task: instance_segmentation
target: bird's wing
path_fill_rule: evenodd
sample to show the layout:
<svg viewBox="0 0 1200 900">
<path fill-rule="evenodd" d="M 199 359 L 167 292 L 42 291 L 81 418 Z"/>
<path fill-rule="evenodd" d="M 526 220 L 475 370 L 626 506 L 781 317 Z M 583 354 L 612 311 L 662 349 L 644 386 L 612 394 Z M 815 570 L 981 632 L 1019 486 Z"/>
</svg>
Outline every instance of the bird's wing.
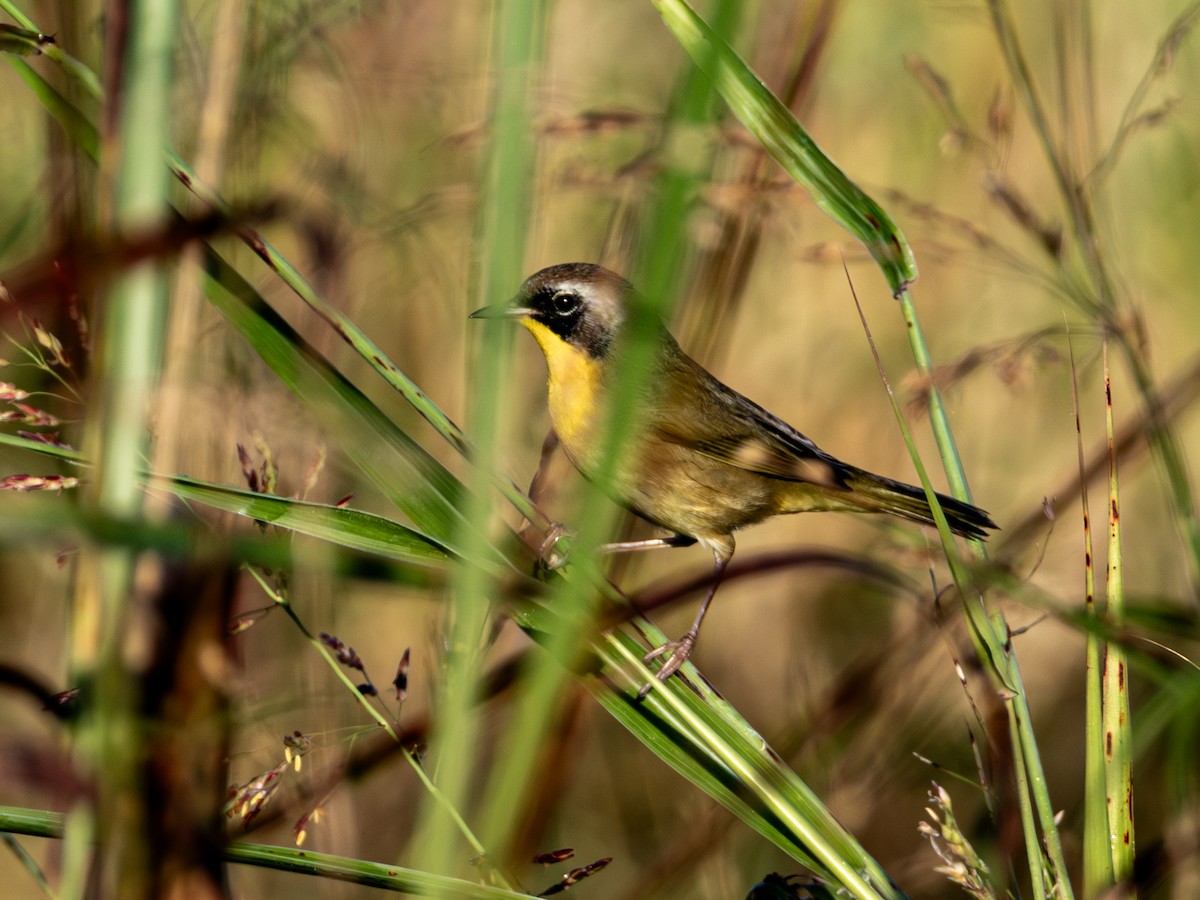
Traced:
<svg viewBox="0 0 1200 900">
<path fill-rule="evenodd" d="M 849 468 L 819 448 L 814 442 L 779 418 L 726 386 L 705 372 L 707 390 L 700 394 L 706 398 L 702 409 L 693 409 L 681 415 L 663 417 L 653 428 L 661 440 L 682 445 L 708 458 L 767 477 L 844 488 Z"/>
</svg>

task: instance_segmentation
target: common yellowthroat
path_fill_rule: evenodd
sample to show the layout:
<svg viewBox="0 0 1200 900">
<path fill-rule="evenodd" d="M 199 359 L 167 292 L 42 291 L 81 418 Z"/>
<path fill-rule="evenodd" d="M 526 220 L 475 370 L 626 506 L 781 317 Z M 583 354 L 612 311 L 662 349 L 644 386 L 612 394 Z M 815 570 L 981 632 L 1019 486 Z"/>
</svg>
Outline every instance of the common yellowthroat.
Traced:
<svg viewBox="0 0 1200 900">
<path fill-rule="evenodd" d="M 650 652 L 645 661 L 668 654 L 656 677 L 665 682 L 691 655 L 703 619 L 735 549 L 734 531 L 778 514 L 833 510 L 884 513 L 927 525 L 934 521 L 923 489 L 879 476 L 839 461 L 794 428 L 716 379 L 683 351 L 664 327 L 658 326 L 658 348 L 642 408 L 637 443 L 626 466 L 607 487 L 614 498 L 646 520 L 674 534 L 670 538 L 607 545 L 618 550 L 704 544 L 716 557 L 712 584 L 690 629 L 680 638 Z M 553 427 L 572 464 L 587 478 L 598 469 L 608 393 L 617 382 L 618 342 L 635 288 L 620 276 L 595 264 L 571 263 L 547 267 L 528 278 L 508 306 L 479 309 L 472 318 L 517 318 L 535 337 L 547 361 L 549 410 Z M 940 493 L 937 497 L 953 532 L 977 539 L 996 527 L 985 511 Z"/>
</svg>

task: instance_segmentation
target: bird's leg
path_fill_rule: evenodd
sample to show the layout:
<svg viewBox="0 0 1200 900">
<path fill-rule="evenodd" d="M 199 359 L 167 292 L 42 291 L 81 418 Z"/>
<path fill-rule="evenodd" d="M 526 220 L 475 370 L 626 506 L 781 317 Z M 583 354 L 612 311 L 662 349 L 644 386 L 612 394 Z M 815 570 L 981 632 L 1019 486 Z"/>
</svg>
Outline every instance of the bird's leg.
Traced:
<svg viewBox="0 0 1200 900">
<path fill-rule="evenodd" d="M 534 508 L 548 526 L 540 527 L 528 519 L 523 519 L 518 529 L 518 534 L 528 547 L 537 554 L 539 565 L 548 571 L 553 571 L 565 565 L 568 555 L 557 547 L 559 540 L 571 534 L 565 526 L 552 520 L 541 510 L 540 505 L 547 491 L 547 477 L 552 456 L 559 445 L 559 438 L 554 430 L 550 428 L 543 442 L 538 466 L 527 492 Z"/>
<path fill-rule="evenodd" d="M 656 538 L 636 541 L 616 542 L 604 544 L 599 547 L 601 552 L 610 553 L 626 552 L 665 548 L 687 547 L 697 543 L 697 539 L 680 534 L 676 534 L 666 538 Z"/>
<path fill-rule="evenodd" d="M 565 526 L 554 522 L 534 549 L 545 568 L 551 571 L 559 568 L 566 563 L 566 555 L 558 550 L 558 540 L 572 535 Z M 686 547 L 698 543 L 695 538 L 677 534 L 666 538 L 659 538 L 635 541 L 609 543 L 601 545 L 598 549 L 603 553 L 618 553 L 663 548 Z M 528 527 L 520 534 L 524 538 L 529 531 Z"/>
<path fill-rule="evenodd" d="M 701 624 L 718 589 L 732 554 L 732 548 L 714 548 L 715 563 L 712 583 L 691 626 L 680 639 L 668 642 L 646 654 L 642 661 L 647 663 L 665 654 L 670 654 L 656 674 L 656 680 L 664 682 L 677 672 L 690 656 L 695 646 Z M 639 691 L 638 700 L 644 698 L 652 687 L 651 683 L 646 685 Z"/>
<path fill-rule="evenodd" d="M 558 546 L 560 540 L 566 537 L 571 537 L 572 533 L 562 523 L 552 522 L 548 530 L 543 533 L 541 542 L 536 549 L 538 564 L 546 571 L 554 571 L 565 565 L 568 558 L 567 554 L 561 551 Z M 522 532 L 521 537 L 525 538 L 525 532 Z"/>
</svg>

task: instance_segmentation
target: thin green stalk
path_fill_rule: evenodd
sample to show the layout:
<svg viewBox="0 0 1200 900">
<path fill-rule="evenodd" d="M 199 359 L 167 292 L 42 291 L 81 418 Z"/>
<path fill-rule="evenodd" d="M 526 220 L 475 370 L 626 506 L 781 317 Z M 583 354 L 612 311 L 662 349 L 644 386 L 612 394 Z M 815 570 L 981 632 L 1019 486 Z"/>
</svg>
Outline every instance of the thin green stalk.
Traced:
<svg viewBox="0 0 1200 900">
<path fill-rule="evenodd" d="M 1074 897 L 1055 813 L 1049 792 L 1049 788 L 1032 724 L 1028 698 L 1015 654 L 1010 654 L 1009 661 L 1008 677 L 1017 687 L 1019 693 L 1008 702 L 1016 717 L 1018 727 L 1015 733 L 1025 762 L 1029 786 L 1042 836 L 1043 849 L 1051 865 L 1050 877 L 1058 896 L 1062 898 Z"/>
<path fill-rule="evenodd" d="M 487 457 L 474 447 L 462 429 L 408 376 L 384 352 L 368 335 L 343 312 L 320 295 L 308 280 L 257 229 L 245 228 L 239 232 L 242 239 L 298 297 L 327 322 L 341 338 L 347 342 L 389 386 L 395 390 L 458 452 L 477 463 Z M 198 177 L 183 160 L 171 152 L 167 152 L 168 163 L 178 179 L 200 199 L 218 211 L 229 213 L 231 209 L 225 200 Z M 550 524 L 519 487 L 498 473 L 493 479 L 494 485 L 521 515 L 545 528 Z"/>
<path fill-rule="evenodd" d="M 365 698 L 353 680 L 349 677 L 344 668 L 333 656 L 326 645 L 308 629 L 292 606 L 289 599 L 273 588 L 262 573 L 257 568 L 249 568 L 248 572 L 268 597 L 279 607 L 283 609 L 285 613 L 324 660 L 328 666 L 366 712 L 395 742 L 399 739 L 391 723 L 378 709 Z"/>
<path fill-rule="evenodd" d="M 917 278 L 916 266 L 912 251 L 888 213 L 861 189 L 821 150 L 787 107 L 756 77 L 729 45 L 683 0 L 653 0 L 663 19 L 696 64 L 707 71 L 732 110 L 777 161 L 796 181 L 806 187 L 819 207 L 859 239 L 870 252 L 896 295 Z"/>
<path fill-rule="evenodd" d="M 1085 775 L 1082 878 L 1082 892 L 1085 897 L 1095 897 L 1114 883 L 1106 801 L 1107 797 L 1101 666 L 1101 640 L 1095 629 L 1088 629 L 1086 639 Z M 1072 343 L 1068 332 L 1068 339 L 1081 491 L 1081 505 L 1083 516 L 1085 594 L 1085 613 L 1092 622 L 1098 615 L 1095 602 L 1095 575 L 1092 532 L 1081 424 L 1077 374 Z"/>
<path fill-rule="evenodd" d="M 250 567 L 249 572 L 269 598 L 282 609 L 313 647 L 322 657 L 328 666 L 365 711 L 394 742 L 399 740 L 391 722 L 371 703 L 367 700 L 341 664 L 336 660 L 324 642 L 310 631 L 291 604 L 290 600 L 272 587 L 258 569 Z M 457 808 L 428 776 L 423 767 L 406 748 L 403 753 L 405 759 L 414 770 L 436 805 L 455 827 L 477 856 L 486 854 L 483 846 Z"/>
<path fill-rule="evenodd" d="M 972 642 L 981 660 L 985 660 L 996 689 L 1005 693 L 1011 723 L 1010 738 L 1016 775 L 1022 790 L 1029 789 L 1050 861 L 1054 868 L 1053 880 L 1064 897 L 1072 896 L 1065 861 L 1036 739 L 1032 729 L 1027 696 L 1006 623 L 1001 613 L 988 614 L 971 575 L 964 567 L 897 400 L 872 342 L 872 349 L 908 450 L 930 503 L 953 579 L 960 592 Z M 1031 876 L 1042 877 L 1042 852 L 1036 841 L 1037 828 L 1025 834 Z M 1024 822 L 1034 824 L 1025 816 L 1031 797 L 1023 792 L 1019 798 Z M 945 452 L 954 451 L 947 421 L 946 436 L 950 438 L 950 446 L 938 445 Z M 957 452 L 952 452 L 949 459 L 961 468 Z M 920 336 L 919 326 L 909 329 Z"/>
<path fill-rule="evenodd" d="M 967 502 L 972 502 L 972 496 L 945 405 L 941 393 L 932 377 L 934 366 L 931 354 L 910 291 L 905 289 L 898 296 L 901 311 L 915 364 L 928 383 L 928 406 L 931 426 L 952 496 Z M 976 542 L 977 552 L 983 553 L 982 542 Z"/>
<path fill-rule="evenodd" d="M 483 457 L 474 450 L 462 429 L 395 364 L 369 336 L 336 306 L 324 299 L 307 278 L 257 230 L 248 227 L 238 231 L 242 241 L 305 303 L 320 316 L 394 389 L 458 452 L 478 462 Z M 95 128 L 80 111 L 64 98 L 21 58 L 9 55 L 10 62 L 55 117 L 93 159 L 98 158 L 99 142 Z M 165 154 L 168 167 L 178 180 L 211 209 L 224 214 L 232 214 L 232 208 L 220 193 L 207 184 L 182 158 L 167 147 Z M 90 69 L 54 45 L 46 45 L 41 52 L 57 63 L 95 99 L 103 99 L 103 93 L 98 81 Z M 497 473 L 493 484 L 523 517 L 545 529 L 551 525 L 520 488 L 510 480 Z M 0 0 L 0 5 L 31 31 L 38 31 L 32 20 L 16 11 L 7 0 Z"/>
<path fill-rule="evenodd" d="M 330 879 L 417 896 L 451 896 L 468 900 L 537 900 L 532 895 L 512 890 L 444 876 L 426 871 L 289 847 L 239 842 L 224 848 L 225 859 L 231 863 L 257 866 L 325 879 Z M 71 827 L 60 813 L 0 806 L 0 831 L 46 838 L 61 838 Z"/>
<path fill-rule="evenodd" d="M 1108 641 L 1105 645 L 1102 684 L 1106 764 L 1106 796 L 1114 883 L 1129 884 L 1133 876 L 1135 840 L 1134 835 L 1132 768 L 1132 727 L 1129 702 L 1127 653 L 1118 642 Z M 1111 628 L 1119 628 L 1123 625 L 1125 607 L 1117 457 L 1114 447 L 1114 425 L 1112 393 L 1106 341 L 1104 347 L 1104 364 L 1107 437 L 1110 457 L 1108 552 L 1106 579 L 1106 611 Z"/>
<path fill-rule="evenodd" d="M 1200 585 L 1200 520 L 1188 470 L 1177 436 L 1166 418 L 1146 360 L 1140 348 L 1117 320 L 1118 293 L 1096 233 L 1095 213 L 1087 179 L 1072 172 L 1055 142 L 1029 66 L 1004 0 L 988 0 L 994 27 L 1012 77 L 1031 119 L 1067 211 L 1072 233 L 1078 242 L 1081 258 L 1098 301 L 1096 312 L 1104 325 L 1118 341 L 1131 371 L 1149 422 L 1151 443 L 1167 480 L 1174 506 L 1175 517 L 1188 549 L 1194 585 Z M 1189 10 L 1177 23 L 1186 23 L 1192 14 Z"/>
<path fill-rule="evenodd" d="M 1047 880 L 1043 865 L 1043 854 L 1038 838 L 1038 831 L 1030 798 L 1030 786 L 1024 754 L 1019 741 L 1012 740 L 1013 758 L 1012 762 L 1017 801 L 1022 827 L 1022 834 L 1030 875 L 1032 897 L 1037 898 L 1045 897 Z M 1021 722 L 1017 709 L 1009 703 L 1006 707 L 1008 714 L 1010 732 L 1015 735 L 1028 730 Z"/>
<path fill-rule="evenodd" d="M 709 58 L 715 83 L 739 117 L 788 172 L 809 188 L 818 204 L 868 246 L 899 299 L 919 366 L 928 373 L 933 368 L 907 287 L 916 274 L 909 247 L 886 213 L 856 187 L 823 155 L 791 115 L 755 77 L 731 49 L 708 29 L 683 1 L 654 0 L 669 25 L 700 66 Z M 971 633 L 982 658 L 989 659 L 999 685 L 1014 691 L 1014 714 L 1019 727 L 1013 731 L 1014 753 L 1023 753 L 1029 770 L 1029 779 L 1050 857 L 1059 870 L 1056 880 L 1070 890 L 1035 740 L 1029 729 L 1030 716 L 1003 621 L 992 622 L 979 604 L 970 599 L 976 592 L 959 559 L 910 437 L 905 438 L 934 510 L 951 568 L 964 600 Z M 931 400 L 938 444 L 954 494 L 969 501 L 966 480 L 944 408 L 935 391 Z"/>
<path fill-rule="evenodd" d="M 80 743 L 95 774 L 100 891 L 106 895 L 136 898 L 150 895 L 154 862 L 149 856 L 150 832 L 158 812 L 147 807 L 142 784 L 147 735 L 138 717 L 141 686 L 125 655 L 130 631 L 144 627 L 131 594 L 136 552 L 113 548 L 98 552 L 81 592 L 81 607 L 75 611 L 77 649 L 96 640 L 95 701 L 86 714 Z M 137 518 L 143 502 L 143 461 L 148 444 L 147 418 L 157 377 L 168 301 L 166 272 L 159 261 L 145 261 L 122 270 L 115 279 L 100 319 L 96 365 L 98 414 L 89 438 L 97 465 L 91 494 L 98 513 L 117 518 Z M 129 6 L 129 27 L 120 90 L 122 100 L 118 139 L 112 229 L 125 238 L 157 229 L 168 220 L 170 178 L 160 159 L 169 134 L 171 71 L 177 9 L 172 0 L 133 0 Z"/>
<path fill-rule="evenodd" d="M 570 580 L 562 580 L 547 604 L 561 613 L 555 631 L 546 637 L 547 653 L 536 656 L 519 683 L 512 722 L 491 783 L 492 787 L 484 813 L 482 831 L 497 850 L 510 855 L 507 843 L 519 823 L 513 813 L 528 803 L 530 785 L 537 776 L 541 748 L 572 668 L 569 662 L 587 642 L 600 593 L 596 588 L 604 583 L 591 563 L 585 571 L 577 571 Z M 683 247 L 681 223 L 690 207 L 701 175 L 693 168 L 684 169 L 668 158 L 635 240 L 634 279 L 645 288 L 646 296 L 657 302 L 654 309 L 641 311 L 643 320 L 668 314 L 664 307 L 673 294 L 670 288 L 679 270 Z M 689 67 L 675 99 L 665 131 L 712 120 L 711 88 L 701 72 Z M 594 542 L 608 537 L 604 530 L 613 519 L 612 503 L 595 491 L 587 499 L 578 520 L 590 524 L 578 538 L 572 552 L 573 560 L 594 556 Z M 636 410 L 621 408 L 610 410 L 609 460 L 623 453 L 629 430 L 615 423 L 627 422 Z M 636 400 L 640 393 L 633 383 L 646 376 L 646 367 L 636 359 L 621 368 L 619 395 Z M 737 5 L 730 0 L 721 0 L 715 15 L 732 19 Z M 646 327 L 644 321 L 632 325 L 635 330 Z"/>
<path fill-rule="evenodd" d="M 57 900 L 59 895 L 53 888 L 44 871 L 32 854 L 12 835 L 8 833 L 1 833 L 0 839 L 19 864 L 29 875 L 37 886 L 42 895 Z"/>
<path fill-rule="evenodd" d="M 1023 792 L 1027 787 L 1033 791 L 1032 799 L 1054 873 L 1054 880 L 1063 896 L 1071 895 L 1065 859 L 1031 718 L 1027 696 L 1016 657 L 1008 637 L 1008 627 L 1001 614 L 987 615 L 973 585 L 973 581 L 962 567 L 945 522 L 939 521 L 938 527 L 955 582 L 962 594 L 970 634 L 979 657 L 987 661 L 996 686 L 1007 694 L 1006 702 L 1012 725 L 1010 733 L 1014 763 L 1020 770 L 1017 774 L 1021 792 L 1019 798 L 1023 822 L 1034 830 L 1025 834 L 1031 877 L 1042 879 L 1042 850 L 1037 841 L 1037 828 L 1028 816 L 1030 797 Z M 930 407 L 936 440 L 952 491 L 961 499 L 971 501 L 963 468 L 937 388 L 930 384 Z M 925 359 L 924 371 L 932 371 L 927 348 L 906 290 L 901 298 L 915 357 Z M 902 424 L 908 447 L 937 518 L 941 520 L 941 511 L 933 495 L 933 489 L 919 461 L 915 444 Z M 894 396 L 891 401 L 898 416 L 900 411 Z M 978 554 L 985 554 L 981 544 L 976 542 Z M 940 415 L 935 412 L 935 397 Z"/>
<path fill-rule="evenodd" d="M 714 761 L 729 783 L 737 785 L 740 798 L 751 797 L 763 805 L 763 811 L 780 823 L 797 843 L 786 850 L 796 856 L 796 845 L 803 850 L 800 860 L 811 854 L 811 865 L 826 878 L 840 885 L 849 895 L 864 900 L 883 898 L 898 900 L 904 896 L 880 865 L 872 859 L 797 777 L 778 763 L 761 738 L 738 723 L 727 720 L 709 703 L 675 681 L 657 688 L 643 702 L 633 701 L 624 690 L 611 691 L 594 682 L 590 686 L 597 697 L 618 718 L 646 715 L 662 719 L 666 729 L 694 742 L 693 750 L 708 768 Z M 606 638 L 603 653 L 633 676 L 635 689 L 638 679 L 651 675 L 641 661 L 641 647 L 626 636 L 614 633 Z M 650 745 L 660 753 L 666 748 Z"/>
<path fill-rule="evenodd" d="M 544 5 L 498 0 L 492 8 L 495 17 L 491 55 L 496 78 L 492 86 L 489 141 L 475 243 L 482 250 L 472 280 L 485 306 L 511 295 L 523 276 L 524 244 L 529 222 L 534 150 L 529 124 L 533 117 L 532 106 L 546 14 Z M 475 566 L 464 564 L 456 569 L 448 624 L 450 649 L 438 711 L 438 782 L 451 807 L 464 809 L 477 764 L 478 710 L 474 702 L 482 668 L 488 625 L 499 590 L 496 580 Z M 500 429 L 501 399 L 508 380 L 513 335 L 508 329 L 485 328 L 475 370 L 470 374 L 471 394 L 470 423 L 481 460 L 492 460 Z M 461 854 L 449 831 L 452 822 L 430 808 L 421 819 L 422 862 L 434 871 L 445 871 Z M 467 500 L 467 516 L 481 533 L 493 514 L 490 493 L 492 478 L 486 465 L 473 469 L 472 491 Z M 510 808 L 507 823 L 497 823 L 494 813 L 484 813 L 483 836 L 492 851 L 513 821 Z M 467 560 L 473 559 L 471 534 L 463 535 Z M 551 703 L 539 711 L 548 716 Z M 510 732 L 510 744 L 521 737 Z M 494 796 L 498 790 L 494 780 L 490 788 Z"/>
<path fill-rule="evenodd" d="M 1101 641 L 1093 631 L 1087 633 L 1086 663 L 1085 758 L 1082 892 L 1085 897 L 1096 896 L 1113 884 L 1112 855 L 1106 801 L 1107 797 L 1103 713 L 1101 684 L 1102 680 Z M 1089 615 L 1095 616 L 1094 597 L 1089 593 L 1087 606 Z"/>
<path fill-rule="evenodd" d="M 487 852 L 483 844 L 470 827 L 459 810 L 429 776 L 422 764 L 411 751 L 404 749 L 404 757 L 436 804 L 462 835 L 477 857 L 481 858 L 486 856 Z"/>
</svg>

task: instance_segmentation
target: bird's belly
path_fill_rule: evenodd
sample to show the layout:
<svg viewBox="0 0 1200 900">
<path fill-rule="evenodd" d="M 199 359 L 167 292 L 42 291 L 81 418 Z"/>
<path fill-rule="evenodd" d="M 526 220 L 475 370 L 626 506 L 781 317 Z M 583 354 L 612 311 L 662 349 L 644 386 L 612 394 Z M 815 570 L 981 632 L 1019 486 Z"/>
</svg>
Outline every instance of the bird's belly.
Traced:
<svg viewBox="0 0 1200 900">
<path fill-rule="evenodd" d="M 672 531 L 701 539 L 719 535 L 727 535 L 738 529 L 755 523 L 778 512 L 777 481 L 696 455 L 681 447 L 650 442 L 639 455 L 637 466 L 622 479 L 619 488 L 623 501 L 642 516 Z"/>
<path fill-rule="evenodd" d="M 690 448 L 663 439 L 652 432 L 641 437 L 629 451 L 629 463 L 603 486 L 610 496 L 643 517 L 671 531 L 703 540 L 726 535 L 781 511 L 781 481 L 701 455 Z M 598 368 L 591 360 L 572 356 L 550 359 L 549 404 L 553 426 L 570 460 L 585 477 L 596 479 L 606 441 L 599 425 L 608 406 Z"/>
</svg>

